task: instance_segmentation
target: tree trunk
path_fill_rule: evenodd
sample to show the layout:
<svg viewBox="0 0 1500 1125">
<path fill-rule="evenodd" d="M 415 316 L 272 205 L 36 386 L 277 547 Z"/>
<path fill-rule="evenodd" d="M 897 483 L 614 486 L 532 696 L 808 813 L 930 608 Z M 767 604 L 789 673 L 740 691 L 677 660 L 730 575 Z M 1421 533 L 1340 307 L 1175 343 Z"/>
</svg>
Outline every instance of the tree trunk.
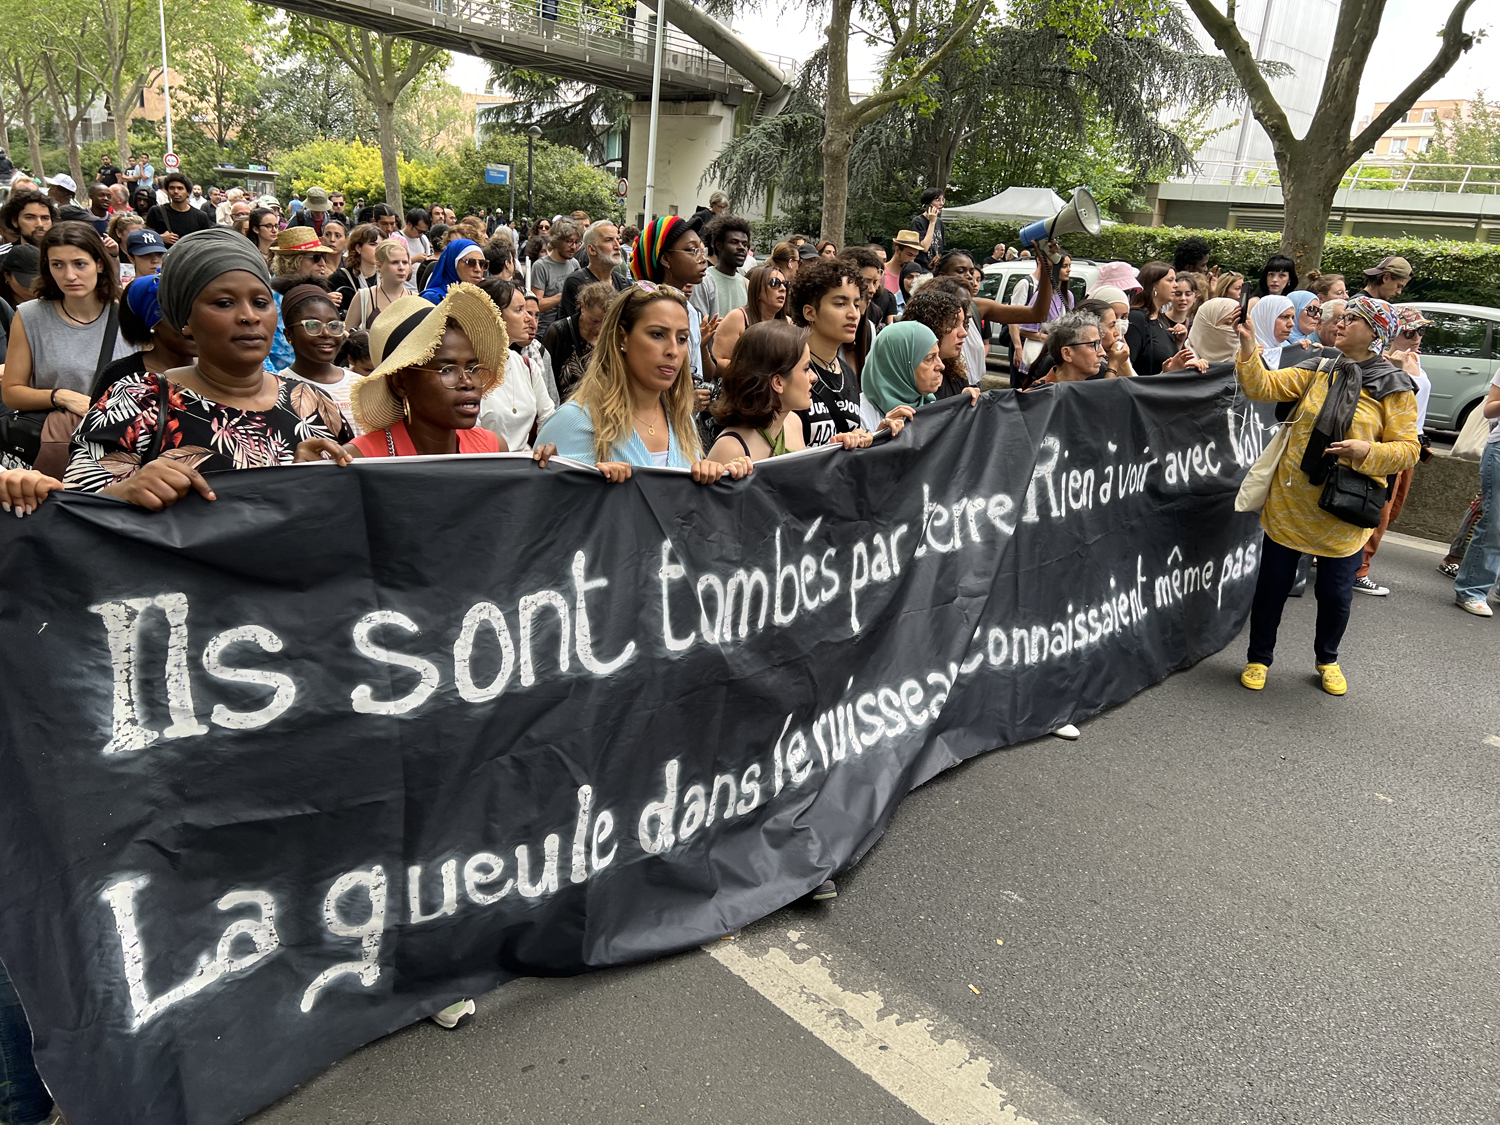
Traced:
<svg viewBox="0 0 1500 1125">
<path fill-rule="evenodd" d="M 111 105 L 114 122 L 117 151 L 117 167 L 123 171 L 134 167 L 131 160 L 132 148 L 129 138 L 129 123 L 133 105 L 125 100 L 122 89 L 117 88 L 111 94 Z"/>
<path fill-rule="evenodd" d="M 34 176 L 39 177 L 43 175 L 43 164 L 40 140 L 40 128 L 37 124 L 34 103 L 23 103 L 21 111 L 23 127 L 25 131 L 31 160 L 31 167 Z"/>
<path fill-rule="evenodd" d="M 850 155 L 854 138 L 854 130 L 851 124 L 830 113 L 825 119 L 825 133 L 822 145 L 824 194 L 821 216 L 821 238 L 831 241 L 841 250 L 844 244 L 847 215 Z"/>
<path fill-rule="evenodd" d="M 1293 155 L 1281 162 L 1281 186 L 1284 203 L 1284 218 L 1280 252 L 1295 261 L 1297 274 L 1301 277 L 1320 264 L 1327 235 L 1327 223 L 1343 172 L 1343 164 L 1336 160 L 1316 159 L 1312 168 L 1302 166 L 1308 162 Z"/>
<path fill-rule="evenodd" d="M 375 100 L 383 175 L 385 183 L 386 201 L 396 212 L 400 221 L 404 211 L 397 156 L 393 100 L 378 96 Z"/>
</svg>

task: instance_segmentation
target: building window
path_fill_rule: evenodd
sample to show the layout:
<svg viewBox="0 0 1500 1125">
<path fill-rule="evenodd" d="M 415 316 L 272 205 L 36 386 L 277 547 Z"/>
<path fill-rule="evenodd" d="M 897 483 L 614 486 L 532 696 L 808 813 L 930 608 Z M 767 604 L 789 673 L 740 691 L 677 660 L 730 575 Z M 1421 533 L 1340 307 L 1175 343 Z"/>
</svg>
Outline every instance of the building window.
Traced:
<svg viewBox="0 0 1500 1125">
<path fill-rule="evenodd" d="M 1404 154 L 1406 150 L 1407 144 L 1406 138 L 1393 138 L 1390 143 L 1389 154 L 1394 155 Z"/>
<path fill-rule="evenodd" d="M 1421 110 L 1421 123 L 1434 123 L 1437 119 L 1437 111 L 1434 107 Z"/>
<path fill-rule="evenodd" d="M 1416 151 L 1419 153 L 1424 153 L 1428 151 L 1431 139 L 1429 136 L 1424 136 L 1417 139 Z"/>
</svg>

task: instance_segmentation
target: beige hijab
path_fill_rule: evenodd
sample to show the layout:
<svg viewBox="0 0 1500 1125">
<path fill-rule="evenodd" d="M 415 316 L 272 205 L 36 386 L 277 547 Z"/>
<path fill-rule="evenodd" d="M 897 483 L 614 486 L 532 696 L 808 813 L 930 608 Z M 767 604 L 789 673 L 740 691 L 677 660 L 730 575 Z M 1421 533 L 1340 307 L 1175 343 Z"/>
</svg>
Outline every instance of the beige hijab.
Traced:
<svg viewBox="0 0 1500 1125">
<path fill-rule="evenodd" d="M 1186 342 L 1197 357 L 1216 363 L 1232 360 L 1238 347 L 1238 339 L 1233 325 L 1221 327 L 1218 323 L 1238 302 L 1230 298 L 1222 297 L 1208 300 L 1198 308 Z"/>
</svg>

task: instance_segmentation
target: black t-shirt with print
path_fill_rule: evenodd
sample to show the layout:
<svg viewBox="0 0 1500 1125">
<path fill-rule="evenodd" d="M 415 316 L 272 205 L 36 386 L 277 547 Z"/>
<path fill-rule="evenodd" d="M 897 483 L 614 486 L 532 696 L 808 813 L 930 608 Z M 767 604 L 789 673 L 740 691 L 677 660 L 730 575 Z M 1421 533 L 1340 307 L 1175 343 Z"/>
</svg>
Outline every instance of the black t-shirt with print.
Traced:
<svg viewBox="0 0 1500 1125">
<path fill-rule="evenodd" d="M 840 357 L 837 370 L 825 368 L 818 360 L 813 360 L 813 369 L 818 378 L 811 388 L 811 405 L 809 409 L 797 412 L 802 421 L 806 446 L 829 445 L 835 435 L 859 428 L 861 424 L 859 401 L 861 391 L 859 378 L 851 366 Z"/>
</svg>

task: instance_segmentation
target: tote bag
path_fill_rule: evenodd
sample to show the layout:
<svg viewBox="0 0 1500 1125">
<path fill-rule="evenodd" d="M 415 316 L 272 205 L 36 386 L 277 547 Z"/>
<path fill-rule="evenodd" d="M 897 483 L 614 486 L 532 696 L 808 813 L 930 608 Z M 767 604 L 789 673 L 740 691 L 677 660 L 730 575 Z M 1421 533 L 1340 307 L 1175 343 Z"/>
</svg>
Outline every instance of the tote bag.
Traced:
<svg viewBox="0 0 1500 1125">
<path fill-rule="evenodd" d="M 1483 452 L 1493 427 L 1491 420 L 1484 417 L 1483 408 L 1484 403 L 1482 399 L 1470 412 L 1452 450 L 1452 456 L 1457 459 L 1466 461 L 1477 462 L 1482 459 Z"/>
</svg>

